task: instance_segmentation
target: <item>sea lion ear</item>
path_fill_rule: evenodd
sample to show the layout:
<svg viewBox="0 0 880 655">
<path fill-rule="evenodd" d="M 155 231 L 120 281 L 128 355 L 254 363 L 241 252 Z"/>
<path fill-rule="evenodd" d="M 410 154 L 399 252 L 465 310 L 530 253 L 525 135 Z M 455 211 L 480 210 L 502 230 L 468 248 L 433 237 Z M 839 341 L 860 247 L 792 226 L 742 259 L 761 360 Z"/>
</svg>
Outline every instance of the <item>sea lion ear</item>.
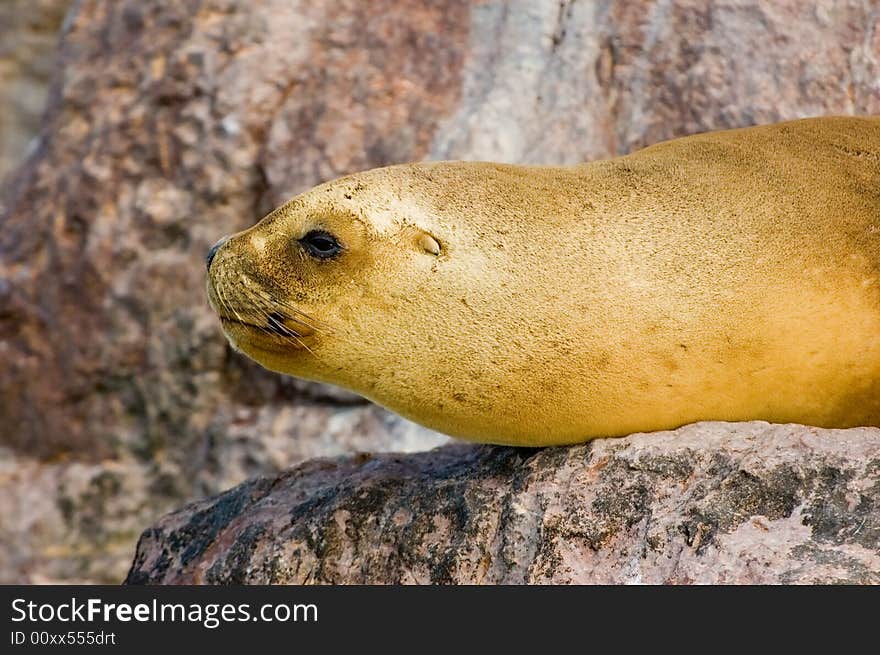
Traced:
<svg viewBox="0 0 880 655">
<path fill-rule="evenodd" d="M 441 247 L 438 241 L 431 235 L 425 232 L 420 232 L 417 237 L 417 245 L 426 252 L 435 256 L 439 256 L 441 252 Z"/>
</svg>

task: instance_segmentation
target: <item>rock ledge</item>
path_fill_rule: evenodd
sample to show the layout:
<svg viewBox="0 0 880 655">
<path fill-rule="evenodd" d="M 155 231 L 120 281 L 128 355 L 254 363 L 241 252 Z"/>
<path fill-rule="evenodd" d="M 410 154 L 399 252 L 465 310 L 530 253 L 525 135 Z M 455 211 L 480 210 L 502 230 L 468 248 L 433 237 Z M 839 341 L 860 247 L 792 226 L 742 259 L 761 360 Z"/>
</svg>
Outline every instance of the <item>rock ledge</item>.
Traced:
<svg viewBox="0 0 880 655">
<path fill-rule="evenodd" d="M 411 455 L 366 455 L 309 461 L 278 476 L 251 480 L 225 493 L 170 514 L 142 535 L 127 583 L 880 583 L 880 429 L 831 430 L 756 422 L 739 424 L 699 423 L 673 431 L 597 441 L 576 447 L 534 450 L 455 444 Z"/>
</svg>

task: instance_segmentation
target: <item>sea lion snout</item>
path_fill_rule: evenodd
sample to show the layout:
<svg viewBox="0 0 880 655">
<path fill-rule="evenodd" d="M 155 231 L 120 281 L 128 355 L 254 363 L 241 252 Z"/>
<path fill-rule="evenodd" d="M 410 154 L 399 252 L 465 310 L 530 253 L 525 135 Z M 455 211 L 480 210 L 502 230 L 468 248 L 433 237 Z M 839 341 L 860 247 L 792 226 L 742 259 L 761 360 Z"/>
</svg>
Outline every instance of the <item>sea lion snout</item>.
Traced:
<svg viewBox="0 0 880 655">
<path fill-rule="evenodd" d="M 224 236 L 213 245 L 209 250 L 206 256 L 206 266 L 209 271 L 212 262 L 216 254 L 219 250 L 228 240 L 230 236 Z"/>
</svg>

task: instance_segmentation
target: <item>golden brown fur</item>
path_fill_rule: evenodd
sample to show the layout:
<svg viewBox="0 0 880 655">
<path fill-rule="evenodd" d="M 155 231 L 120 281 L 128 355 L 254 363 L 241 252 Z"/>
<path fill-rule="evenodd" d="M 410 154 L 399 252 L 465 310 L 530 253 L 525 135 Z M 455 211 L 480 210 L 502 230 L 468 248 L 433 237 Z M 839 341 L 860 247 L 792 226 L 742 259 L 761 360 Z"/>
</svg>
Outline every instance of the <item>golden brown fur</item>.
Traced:
<svg viewBox="0 0 880 655">
<path fill-rule="evenodd" d="M 209 275 L 209 298 L 224 320 L 224 329 L 234 345 L 270 369 L 347 387 L 417 422 L 464 439 L 520 445 L 548 445 L 669 428 L 700 420 L 764 420 L 829 426 L 880 425 L 880 118 L 822 118 L 698 135 L 661 143 L 624 157 L 572 167 L 527 167 L 461 162 L 409 164 L 364 172 L 324 184 L 286 203 L 249 230 L 233 236 L 218 252 Z M 305 253 L 297 240 L 317 226 L 337 236 L 345 249 L 337 258 L 319 262 Z M 287 326 L 266 331 L 268 315 Z M 428 234 L 441 246 L 439 255 L 430 251 Z"/>
</svg>

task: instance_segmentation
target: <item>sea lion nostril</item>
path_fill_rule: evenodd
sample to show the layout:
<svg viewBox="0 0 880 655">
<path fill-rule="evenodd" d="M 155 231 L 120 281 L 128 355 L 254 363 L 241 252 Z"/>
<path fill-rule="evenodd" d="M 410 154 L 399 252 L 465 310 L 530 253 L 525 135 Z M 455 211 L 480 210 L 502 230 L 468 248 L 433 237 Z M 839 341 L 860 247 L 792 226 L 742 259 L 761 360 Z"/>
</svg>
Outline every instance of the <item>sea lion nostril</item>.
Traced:
<svg viewBox="0 0 880 655">
<path fill-rule="evenodd" d="M 225 244 L 229 237 L 223 237 L 211 247 L 207 254 L 206 259 L 206 265 L 209 270 L 211 265 L 211 264 L 218 250 Z"/>
</svg>

